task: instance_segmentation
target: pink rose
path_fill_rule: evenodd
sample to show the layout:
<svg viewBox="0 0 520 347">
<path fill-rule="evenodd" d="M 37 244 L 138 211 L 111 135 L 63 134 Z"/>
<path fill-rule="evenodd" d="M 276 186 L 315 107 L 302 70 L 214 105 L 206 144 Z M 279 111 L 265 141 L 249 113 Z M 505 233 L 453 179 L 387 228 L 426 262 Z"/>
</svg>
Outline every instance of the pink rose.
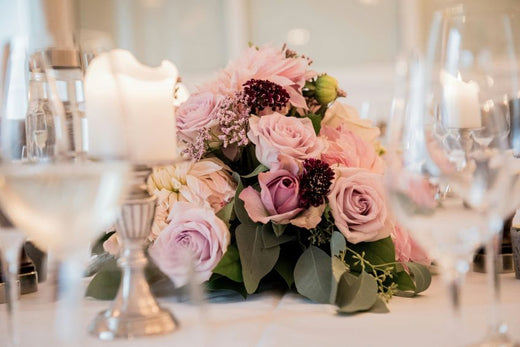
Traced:
<svg viewBox="0 0 520 347">
<path fill-rule="evenodd" d="M 425 265 L 431 265 L 431 260 L 428 255 L 410 236 L 407 231 L 400 227 L 401 226 L 396 225 L 391 235 L 392 239 L 394 243 L 396 254 L 396 261 L 405 263 L 411 261 L 419 263 Z"/>
<path fill-rule="evenodd" d="M 230 62 L 224 70 L 221 70 L 213 80 L 201 86 L 198 91 L 210 91 L 214 93 L 225 95 L 231 95 L 242 90 L 244 83 L 251 79 L 255 79 L 268 80 L 281 86 L 289 93 L 291 104 L 296 107 L 307 108 L 306 102 L 301 92 L 306 80 L 316 76 L 315 72 L 308 69 L 308 62 L 305 58 L 299 57 L 286 58 L 286 52 L 268 45 L 260 47 L 250 47 L 236 60 Z"/>
<path fill-rule="evenodd" d="M 193 142 L 199 131 L 205 128 L 209 128 L 216 125 L 216 119 L 212 119 L 210 115 L 217 105 L 221 97 L 208 92 L 191 95 L 188 100 L 179 107 L 176 112 L 176 120 L 178 133 L 181 140 L 188 142 Z"/>
<path fill-rule="evenodd" d="M 257 191 L 251 186 L 244 189 L 238 197 L 244 201 L 244 206 L 248 214 L 253 221 L 266 224 L 270 221 L 280 224 L 288 224 L 290 223 L 303 228 L 314 228 L 321 220 L 322 208 L 316 208 L 312 207 L 305 211 L 299 205 L 300 200 L 299 193 L 298 165 L 293 161 L 287 158 L 282 158 L 281 163 L 268 172 L 260 173 L 258 176 L 261 192 Z"/>
<path fill-rule="evenodd" d="M 160 234 L 150 248 L 150 255 L 160 269 L 169 276 L 176 286 L 183 286 L 188 282 L 191 268 L 195 272 L 194 279 L 197 283 L 201 283 L 209 279 L 214 269 L 225 253 L 230 242 L 230 233 L 223 221 L 218 218 L 210 208 L 204 207 L 178 201 L 172 208 L 170 223 Z M 193 261 L 190 267 L 189 261 Z"/>
<path fill-rule="evenodd" d="M 108 253 L 114 256 L 118 256 L 121 249 L 121 243 L 117 234 L 118 233 L 113 233 L 103 244 L 103 249 Z"/>
<path fill-rule="evenodd" d="M 286 156 L 301 161 L 308 158 L 319 158 L 321 153 L 324 149 L 324 144 L 322 140 L 316 136 L 311 120 L 306 118 L 287 117 L 278 113 L 260 117 L 252 116 L 249 120 L 250 129 L 248 133 L 248 137 L 256 146 L 256 155 L 259 161 L 268 167 L 270 167 L 277 163 L 280 155 Z"/>
<path fill-rule="evenodd" d="M 328 196 L 332 215 L 339 230 L 346 238 L 350 243 L 357 243 L 367 241 L 375 241 L 389 236 L 392 230 L 393 226 L 390 216 L 387 210 L 386 202 L 383 183 L 383 176 L 364 169 L 350 168 L 340 166 L 335 169 L 335 179 L 331 191 Z"/>
<path fill-rule="evenodd" d="M 354 167 L 367 169 L 374 172 L 383 174 L 383 162 L 376 152 L 373 145 L 364 141 L 360 136 L 340 125 L 336 128 L 325 126 L 321 127 L 320 135 L 326 138 L 328 145 L 326 150 L 322 155 L 321 159 L 330 165 L 337 164 L 342 164 L 348 167 Z"/>
<path fill-rule="evenodd" d="M 328 126 L 335 128 L 341 125 L 345 129 L 352 131 L 368 143 L 374 143 L 374 142 L 380 134 L 379 128 L 372 126 L 372 121 L 365 119 L 361 119 L 357 111 L 354 107 L 336 101 L 328 108 L 322 121 L 322 126 Z"/>
</svg>

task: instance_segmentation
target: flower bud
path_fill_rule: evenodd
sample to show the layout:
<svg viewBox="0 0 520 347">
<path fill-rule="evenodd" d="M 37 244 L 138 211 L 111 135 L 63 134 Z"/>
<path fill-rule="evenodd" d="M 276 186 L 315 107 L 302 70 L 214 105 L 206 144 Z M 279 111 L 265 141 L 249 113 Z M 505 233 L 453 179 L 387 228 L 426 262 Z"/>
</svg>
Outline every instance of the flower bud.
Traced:
<svg viewBox="0 0 520 347">
<path fill-rule="evenodd" d="M 338 96 L 338 84 L 337 80 L 333 77 L 326 74 L 323 74 L 318 77 L 316 81 L 316 97 L 318 101 L 321 105 L 326 105 L 335 100 Z"/>
</svg>

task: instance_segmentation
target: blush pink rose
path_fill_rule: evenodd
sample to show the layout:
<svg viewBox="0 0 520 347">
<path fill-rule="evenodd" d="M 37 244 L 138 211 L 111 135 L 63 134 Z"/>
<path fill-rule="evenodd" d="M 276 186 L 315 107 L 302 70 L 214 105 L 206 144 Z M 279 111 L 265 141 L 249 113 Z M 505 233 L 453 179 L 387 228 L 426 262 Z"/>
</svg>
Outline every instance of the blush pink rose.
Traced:
<svg viewBox="0 0 520 347">
<path fill-rule="evenodd" d="M 375 241 L 389 236 L 393 228 L 393 224 L 387 209 L 383 183 L 383 176 L 364 169 L 350 168 L 340 166 L 335 169 L 335 180 L 328 197 L 332 215 L 339 230 L 346 238 L 350 242 L 355 244 L 360 242 L 371 241 Z"/>
<path fill-rule="evenodd" d="M 374 142 L 380 134 L 379 128 L 373 126 L 371 121 L 366 119 L 361 119 L 356 109 L 349 105 L 336 101 L 328 108 L 322 121 L 322 126 L 328 126 L 335 128 L 341 125 L 345 129 L 352 131 L 368 143 L 374 143 Z"/>
<path fill-rule="evenodd" d="M 256 156 L 260 162 L 270 168 L 277 163 L 279 156 L 286 156 L 299 161 L 310 158 L 319 158 L 324 148 L 324 142 L 316 136 L 311 120 L 308 118 L 287 117 L 278 113 L 274 113 L 263 117 L 252 116 L 249 120 L 250 129 L 248 133 L 249 140 L 256 145 Z"/>
<path fill-rule="evenodd" d="M 212 112 L 218 104 L 221 97 L 212 93 L 206 92 L 191 95 L 186 102 L 182 103 L 176 112 L 176 121 L 179 138 L 182 140 L 190 143 L 194 141 L 199 131 L 205 128 L 210 128 L 217 123 L 216 119 L 212 119 L 210 116 Z"/>
<path fill-rule="evenodd" d="M 160 269 L 173 281 L 176 286 L 183 286 L 188 282 L 191 268 L 194 272 L 194 279 L 197 283 L 201 283 L 209 279 L 214 269 L 225 253 L 230 242 L 230 233 L 224 222 L 218 218 L 210 208 L 177 201 L 172 208 L 170 223 L 159 235 L 149 250 L 151 257 Z"/>
<path fill-rule="evenodd" d="M 250 47 L 236 60 L 230 62 L 224 70 L 221 70 L 213 80 L 199 87 L 199 91 L 210 91 L 217 94 L 227 95 L 231 95 L 242 90 L 244 83 L 251 79 L 267 80 L 282 86 L 288 93 L 290 97 L 290 103 L 296 107 L 307 108 L 305 100 L 302 94 L 301 90 L 307 80 L 317 75 L 315 72 L 308 69 L 308 62 L 305 58 L 299 57 L 286 58 L 286 52 L 268 45 L 260 47 Z"/>
<path fill-rule="evenodd" d="M 400 226 L 396 225 L 391 235 L 395 247 L 396 257 L 396 261 L 404 263 L 411 261 L 425 265 L 431 265 L 431 260 L 426 252 L 410 237 L 409 233 Z"/>
<path fill-rule="evenodd" d="M 299 182 L 298 175 L 299 169 L 298 164 L 288 158 L 282 158 L 280 163 L 267 172 L 261 173 L 257 176 L 260 186 L 260 193 L 251 186 L 244 189 L 238 197 L 244 201 L 244 206 L 248 214 L 253 221 L 265 224 L 270 221 L 280 224 L 288 224 L 290 223 L 303 228 L 313 228 L 321 221 L 322 207 L 318 208 L 312 207 L 305 211 L 299 205 L 300 200 L 299 193 Z"/>
<path fill-rule="evenodd" d="M 348 167 L 352 167 L 363 168 L 378 173 L 383 173 L 383 162 L 376 152 L 373 145 L 364 141 L 360 136 L 340 125 L 336 128 L 325 126 L 321 127 L 320 136 L 326 138 L 328 145 L 326 150 L 322 155 L 321 159 L 330 165 L 337 164 L 342 164 Z"/>
</svg>

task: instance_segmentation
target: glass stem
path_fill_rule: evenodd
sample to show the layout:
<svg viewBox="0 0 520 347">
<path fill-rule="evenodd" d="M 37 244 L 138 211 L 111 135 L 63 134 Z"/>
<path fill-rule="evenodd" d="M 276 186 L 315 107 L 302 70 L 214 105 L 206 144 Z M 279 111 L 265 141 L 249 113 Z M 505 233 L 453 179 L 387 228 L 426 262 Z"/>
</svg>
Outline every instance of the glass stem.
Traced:
<svg viewBox="0 0 520 347">
<path fill-rule="evenodd" d="M 59 281 L 58 298 L 55 319 L 55 334 L 60 342 L 67 346 L 79 346 L 82 333 L 81 324 L 81 301 L 83 293 L 82 287 L 83 269 L 83 262 L 80 257 L 71 256 L 60 263 L 59 270 Z"/>
<path fill-rule="evenodd" d="M 459 260 L 449 266 L 443 266 L 443 275 L 445 283 L 446 283 L 452 312 L 452 317 L 449 329 L 451 330 L 450 339 L 456 339 L 455 340 L 457 345 L 463 345 L 462 341 L 463 331 L 461 308 L 461 290 L 465 275 L 469 267 L 468 262 Z M 453 344 L 453 340 L 449 342 Z"/>
<path fill-rule="evenodd" d="M 8 336 L 7 340 L 8 346 L 19 346 L 20 344 L 18 326 L 18 307 L 19 289 L 18 280 L 19 262 L 21 246 L 23 244 L 13 245 L 11 249 L 5 250 L 2 251 L 2 272 L 4 275 L 4 281 L 5 295 L 7 306 L 7 330 Z"/>
<path fill-rule="evenodd" d="M 501 237 L 501 233 L 497 233 L 485 244 L 486 258 L 486 271 L 488 287 L 488 295 L 490 300 L 489 323 L 489 333 L 492 335 L 500 335 L 502 327 L 501 314 L 499 305 L 500 303 L 500 286 L 497 263 L 498 259 L 499 249 Z"/>
</svg>

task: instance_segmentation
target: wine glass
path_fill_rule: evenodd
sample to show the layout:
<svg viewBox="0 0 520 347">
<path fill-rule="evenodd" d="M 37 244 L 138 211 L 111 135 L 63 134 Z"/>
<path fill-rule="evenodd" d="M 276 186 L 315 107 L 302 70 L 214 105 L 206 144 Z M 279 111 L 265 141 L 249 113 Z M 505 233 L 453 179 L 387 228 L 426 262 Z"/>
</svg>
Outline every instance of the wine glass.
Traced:
<svg viewBox="0 0 520 347">
<path fill-rule="evenodd" d="M 7 84 L 3 94 L 6 106 L 2 115 L 0 133 L 2 141 L 2 150 L 0 156 L 0 204 L 7 217 L 36 244 L 50 253 L 60 263 L 59 298 L 56 304 L 56 320 L 55 325 L 57 337 L 68 345 L 74 344 L 80 336 L 77 329 L 80 324 L 79 305 L 82 294 L 83 265 L 87 259 L 89 242 L 102 230 L 115 220 L 124 194 L 129 168 L 124 152 L 105 156 L 100 152 L 96 157 L 80 155 L 73 148 L 71 131 L 73 127 L 67 126 L 66 110 L 58 92 L 56 77 L 54 55 L 48 48 L 37 48 L 25 36 L 25 45 L 21 49 L 22 60 L 13 53 L 5 65 L 11 68 L 8 75 L 13 77 L 17 66 L 20 76 L 28 76 L 29 62 L 37 64 L 39 72 L 45 76 L 47 92 L 40 94 L 41 99 L 50 109 L 51 117 L 45 117 L 45 123 L 36 119 L 31 136 L 25 136 L 25 131 L 20 131 L 20 127 L 7 126 L 14 120 L 23 125 L 33 115 L 26 107 L 9 108 L 9 105 L 17 105 L 18 99 L 27 100 L 26 88 L 22 93 L 16 93 L 20 87 L 13 83 Z M 44 124 L 46 129 L 55 128 L 53 150 L 41 161 Z M 21 161 L 21 148 L 35 143 L 38 148 L 38 155 L 35 160 Z M 20 78 L 21 85 L 28 79 Z M 76 51 L 72 48 L 69 53 L 73 55 Z M 110 136 L 122 136 L 121 132 Z M 125 144 L 125 140 L 121 139 L 120 143 Z"/>
<path fill-rule="evenodd" d="M 487 207 L 499 200 L 506 190 L 504 148 L 501 135 L 487 143 L 479 144 L 474 138 L 498 128 L 504 121 L 502 113 L 491 113 L 486 122 L 482 122 L 479 89 L 472 83 L 464 82 L 458 77 L 445 71 L 445 65 L 431 57 L 426 69 L 420 58 L 415 57 L 409 63 L 401 62 L 397 65 L 400 79 L 393 104 L 392 116 L 388 125 L 387 134 L 389 166 L 387 172 L 387 188 L 397 219 L 408 228 L 416 240 L 426 248 L 441 267 L 443 277 L 448 287 L 454 314 L 452 327 L 456 336 L 460 335 L 460 288 L 464 275 L 469 269 L 473 253 L 489 237 L 488 222 L 500 218 Z M 440 25 L 434 21 L 434 32 Z M 437 34 L 433 34 L 434 41 L 438 39 Z"/>
<path fill-rule="evenodd" d="M 478 1 L 447 9 L 434 17 L 430 39 L 429 56 L 432 75 L 431 83 L 432 99 L 430 106 L 445 104 L 448 110 L 439 113 L 444 115 L 448 122 L 455 120 L 460 121 L 469 119 L 468 115 L 479 113 L 480 117 L 473 117 L 474 124 L 463 124 L 465 128 L 460 127 L 455 131 L 471 136 L 471 140 L 466 143 L 473 146 L 464 152 L 465 156 L 469 155 L 475 158 L 469 162 L 481 165 L 483 158 L 498 169 L 501 165 L 505 168 L 502 185 L 509 188 L 510 177 L 507 167 L 511 161 L 510 150 L 498 161 L 498 152 L 509 149 L 508 139 L 510 135 L 511 114 L 509 105 L 511 96 L 518 94 L 518 57 L 515 45 L 512 13 L 504 4 L 499 2 L 490 6 Z M 484 204 L 479 207 L 488 218 L 488 222 L 483 230 L 484 236 L 483 242 L 486 246 L 486 263 L 490 292 L 491 306 L 489 331 L 482 344 L 486 346 L 506 346 L 514 345 L 506 333 L 506 325 L 501 322 L 497 304 L 495 266 L 495 261 L 503 217 L 507 212 L 500 203 L 504 196 L 509 196 L 509 189 L 499 199 L 485 198 L 480 201 Z M 456 188 L 464 195 L 476 193 L 467 186 L 460 185 Z M 457 77 L 457 81 L 443 80 L 446 74 Z M 471 109 L 471 107 L 479 108 L 480 112 Z M 486 175 L 479 179 L 485 181 Z"/>
</svg>

